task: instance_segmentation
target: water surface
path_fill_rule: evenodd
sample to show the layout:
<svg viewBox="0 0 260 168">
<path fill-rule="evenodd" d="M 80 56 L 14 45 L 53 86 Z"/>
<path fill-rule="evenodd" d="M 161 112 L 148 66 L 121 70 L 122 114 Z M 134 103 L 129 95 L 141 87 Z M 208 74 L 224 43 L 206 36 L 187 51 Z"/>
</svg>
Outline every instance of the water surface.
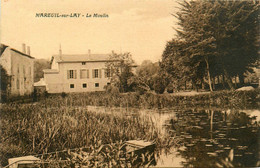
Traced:
<svg viewBox="0 0 260 168">
<path fill-rule="evenodd" d="M 158 167 L 164 167 L 168 166 L 173 167 L 251 167 L 260 166 L 258 150 L 258 145 L 260 141 L 259 132 L 260 114 L 260 110 L 250 110 L 204 109 L 162 109 L 158 110 L 142 109 L 127 109 L 117 108 L 109 109 L 102 107 L 92 107 L 88 106 L 89 110 L 94 111 L 116 113 L 126 111 L 129 116 L 134 116 L 134 114 L 138 113 L 143 117 L 150 118 L 150 122 L 154 124 L 162 136 L 166 135 L 174 140 L 175 145 L 169 149 L 163 149 L 157 153 L 156 162 Z"/>
</svg>

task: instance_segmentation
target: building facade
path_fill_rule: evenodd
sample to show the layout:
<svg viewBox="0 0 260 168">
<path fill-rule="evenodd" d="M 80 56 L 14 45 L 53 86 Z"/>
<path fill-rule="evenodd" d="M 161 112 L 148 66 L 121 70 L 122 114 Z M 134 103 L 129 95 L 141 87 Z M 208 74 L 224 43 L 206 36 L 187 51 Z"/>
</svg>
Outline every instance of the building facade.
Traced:
<svg viewBox="0 0 260 168">
<path fill-rule="evenodd" d="M 46 84 L 46 91 L 50 93 L 59 93 L 66 92 L 64 93 L 79 92 L 102 91 L 104 91 L 106 86 L 110 84 L 111 72 L 106 68 L 106 64 L 109 60 L 109 54 L 91 54 L 91 53 L 78 55 L 66 55 L 62 54 L 60 49 L 60 54 L 52 56 L 51 65 L 51 69 L 44 69 L 44 81 Z"/>
<path fill-rule="evenodd" d="M 30 54 L 30 47 L 27 47 L 27 53 L 25 44 L 23 44 L 23 52 L 19 51 L 8 46 L 3 44 L 1 44 L 0 48 L 1 50 L 0 63 L 2 66 L 6 71 L 8 76 L 10 76 L 10 84 L 7 89 L 8 97 L 20 96 L 29 95 L 33 92 L 34 88 L 33 86 L 34 82 L 34 59 Z"/>
</svg>

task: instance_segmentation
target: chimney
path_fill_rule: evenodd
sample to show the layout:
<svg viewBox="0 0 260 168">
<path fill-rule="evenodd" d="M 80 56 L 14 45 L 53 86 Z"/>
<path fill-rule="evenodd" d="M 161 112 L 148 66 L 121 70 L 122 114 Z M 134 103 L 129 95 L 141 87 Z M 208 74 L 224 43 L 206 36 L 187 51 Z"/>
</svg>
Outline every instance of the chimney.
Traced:
<svg viewBox="0 0 260 168">
<path fill-rule="evenodd" d="M 24 42 L 22 45 L 22 51 L 25 55 L 26 53 L 26 46 Z"/>
<path fill-rule="evenodd" d="M 30 46 L 27 46 L 27 55 L 31 56 L 30 55 Z"/>
<path fill-rule="evenodd" d="M 60 59 L 62 59 L 62 52 L 61 45 L 60 43 L 59 54 Z"/>
<path fill-rule="evenodd" d="M 112 50 L 112 55 L 114 55 L 114 50 Z"/>
<path fill-rule="evenodd" d="M 91 50 L 89 48 L 88 50 L 88 54 L 90 57 L 91 53 Z"/>
</svg>

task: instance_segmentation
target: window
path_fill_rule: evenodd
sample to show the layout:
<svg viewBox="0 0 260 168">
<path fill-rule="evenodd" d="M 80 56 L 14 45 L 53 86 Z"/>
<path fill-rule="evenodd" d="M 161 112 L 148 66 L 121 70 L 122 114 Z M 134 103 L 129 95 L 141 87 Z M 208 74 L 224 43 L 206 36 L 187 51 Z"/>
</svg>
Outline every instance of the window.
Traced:
<svg viewBox="0 0 260 168">
<path fill-rule="evenodd" d="M 95 83 L 95 87 L 99 87 L 99 83 Z"/>
<path fill-rule="evenodd" d="M 111 84 L 112 83 L 107 83 L 107 86 L 110 86 Z"/>
<path fill-rule="evenodd" d="M 98 78 L 99 74 L 98 76 L 98 69 L 94 69 L 94 78 Z"/>
<path fill-rule="evenodd" d="M 75 70 L 68 70 L 67 73 L 67 78 L 70 79 L 76 79 L 77 73 L 77 71 Z"/>
<path fill-rule="evenodd" d="M 101 78 L 102 76 L 101 69 L 93 69 L 92 72 L 92 78 Z"/>
<path fill-rule="evenodd" d="M 89 70 L 85 69 L 81 69 L 80 72 L 80 77 L 81 79 L 88 78 L 89 78 Z"/>
<path fill-rule="evenodd" d="M 82 65 L 86 65 L 86 62 L 82 62 Z"/>
<path fill-rule="evenodd" d="M 70 84 L 70 88 L 74 88 L 74 84 Z"/>
<path fill-rule="evenodd" d="M 85 83 L 83 83 L 82 86 L 83 88 L 87 88 L 87 84 Z"/>
</svg>

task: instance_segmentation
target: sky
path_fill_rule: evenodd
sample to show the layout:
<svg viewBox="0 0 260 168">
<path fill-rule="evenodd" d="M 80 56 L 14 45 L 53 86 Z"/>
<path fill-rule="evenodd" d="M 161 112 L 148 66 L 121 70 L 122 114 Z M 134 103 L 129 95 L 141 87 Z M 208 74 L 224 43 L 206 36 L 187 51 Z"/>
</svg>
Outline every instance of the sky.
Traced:
<svg viewBox="0 0 260 168">
<path fill-rule="evenodd" d="M 145 60 L 150 60 L 154 62 L 160 59 L 166 44 L 170 40 L 174 37 L 175 33 L 173 28 L 176 24 L 176 19 L 172 16 L 177 10 L 177 5 L 176 0 L 43 0 L 1 0 L 1 24 L 0 22 L 1 43 L 8 45 L 13 48 L 22 51 L 22 42 L 31 47 L 31 55 L 38 59 L 43 58 L 50 59 L 52 55 L 58 54 L 60 46 L 63 54 L 86 54 L 90 48 L 92 54 L 107 54 L 113 51 L 117 53 L 130 52 L 137 64 L 141 64 Z M 81 17 L 36 17 L 36 13 L 53 13 L 64 14 L 79 13 Z M 108 15 L 108 17 L 93 17 L 93 15 L 94 13 Z M 92 17 L 86 17 L 87 14 L 92 16 Z"/>
</svg>

